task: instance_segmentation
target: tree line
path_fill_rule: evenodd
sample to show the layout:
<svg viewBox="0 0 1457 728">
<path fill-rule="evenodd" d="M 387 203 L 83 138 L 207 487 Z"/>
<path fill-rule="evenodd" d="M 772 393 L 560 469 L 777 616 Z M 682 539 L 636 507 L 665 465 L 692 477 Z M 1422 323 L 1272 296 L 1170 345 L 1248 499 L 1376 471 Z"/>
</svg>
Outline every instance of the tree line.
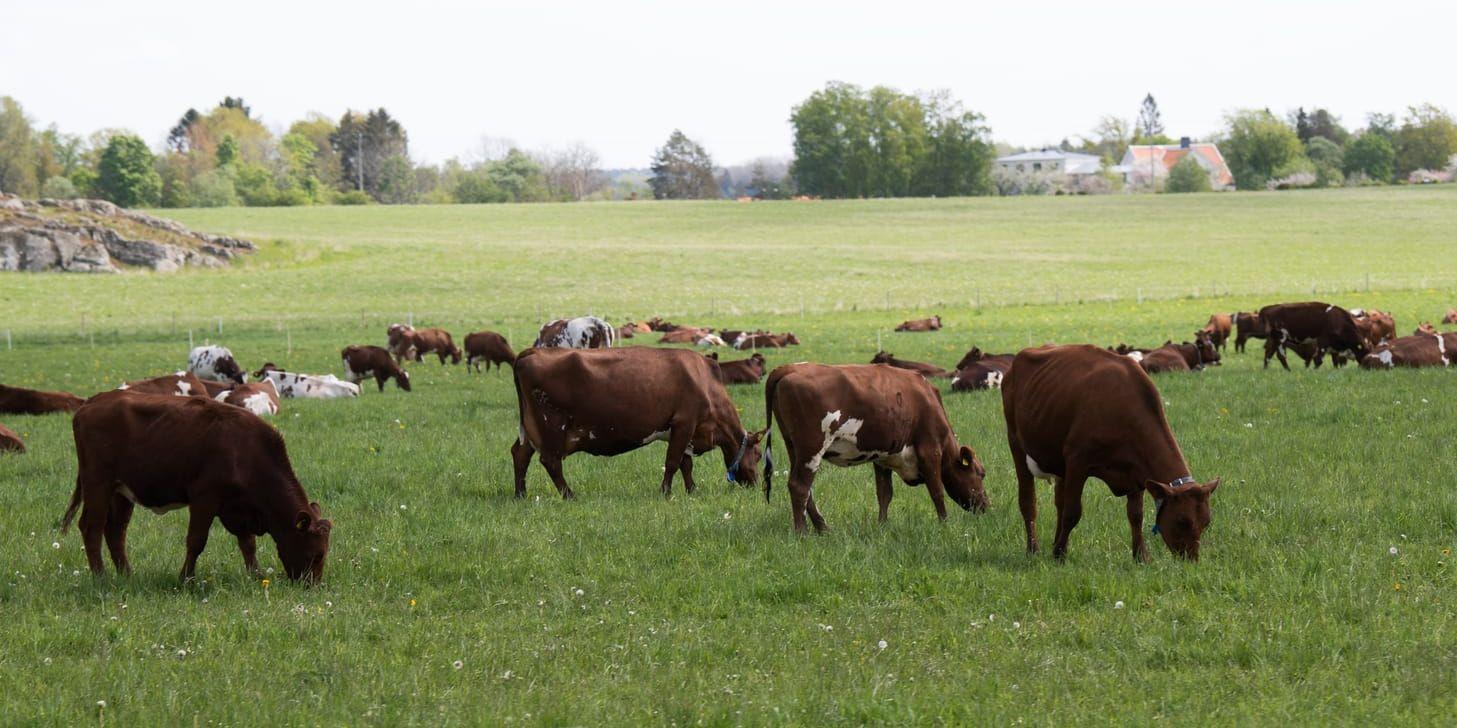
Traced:
<svg viewBox="0 0 1457 728">
<path fill-rule="evenodd" d="M 0 190 L 34 197 L 97 197 L 128 206 L 185 206 L 533 202 L 650 197 L 659 199 L 782 198 L 801 195 L 830 198 L 951 196 L 1113 191 L 1123 184 L 1109 169 L 1120 162 L 1130 145 L 1173 144 L 1152 93 L 1144 97 L 1134 121 L 1106 115 L 1089 134 L 1063 139 L 1059 148 L 1101 156 L 1105 172 L 1069 188 L 1044 176 L 1016 174 L 995 167 L 997 154 L 1017 150 L 994 143 L 984 117 L 944 91 L 908 94 L 892 88 L 831 82 L 792 107 L 793 160 L 762 158 L 746 165 L 720 168 L 702 145 L 676 129 L 653 155 L 647 173 L 610 178 L 593 149 L 579 143 L 557 150 L 526 150 L 506 141 L 490 141 L 471 162 L 455 158 L 434 166 L 411 161 L 407 130 L 384 108 L 346 112 L 337 119 L 314 113 L 275 134 L 241 98 L 227 97 L 208 110 L 186 109 L 158 151 L 125 130 L 104 129 L 85 137 L 36 127 L 15 99 L 0 96 Z M 1226 115 L 1221 129 L 1203 139 L 1218 144 L 1239 189 L 1254 189 L 1449 181 L 1457 171 L 1457 124 L 1445 109 L 1426 103 L 1409 107 L 1402 116 L 1374 112 L 1358 128 L 1348 129 L 1328 109 L 1301 107 L 1281 117 L 1269 110 L 1237 110 Z M 1158 182 L 1162 191 L 1208 190 L 1208 178 L 1191 159 Z"/>
</svg>

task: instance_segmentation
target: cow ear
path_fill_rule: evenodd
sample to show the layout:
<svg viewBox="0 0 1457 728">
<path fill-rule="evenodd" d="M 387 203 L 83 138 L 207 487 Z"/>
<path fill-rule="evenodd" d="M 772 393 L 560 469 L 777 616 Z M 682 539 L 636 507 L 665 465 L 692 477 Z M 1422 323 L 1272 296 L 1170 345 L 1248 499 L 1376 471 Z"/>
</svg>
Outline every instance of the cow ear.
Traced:
<svg viewBox="0 0 1457 728">
<path fill-rule="evenodd" d="M 321 507 L 319 503 L 315 502 L 309 502 L 309 508 L 316 517 L 321 517 Z"/>
<path fill-rule="evenodd" d="M 1157 500 L 1161 500 L 1169 498 L 1173 495 L 1173 490 L 1170 485 L 1150 479 L 1144 483 L 1144 489 L 1153 497 Z"/>
<path fill-rule="evenodd" d="M 1202 486 L 1201 489 L 1206 497 L 1210 495 L 1217 489 L 1221 482 L 1222 478 L 1215 478 L 1214 480 Z"/>
<path fill-rule="evenodd" d="M 958 463 L 963 468 L 969 469 L 973 466 L 974 460 L 974 455 L 972 450 L 967 446 L 961 446 L 959 453 Z"/>
<path fill-rule="evenodd" d="M 315 518 L 313 514 L 307 511 L 299 511 L 295 518 L 295 529 L 301 532 L 308 532 L 310 528 L 315 522 Z"/>
</svg>

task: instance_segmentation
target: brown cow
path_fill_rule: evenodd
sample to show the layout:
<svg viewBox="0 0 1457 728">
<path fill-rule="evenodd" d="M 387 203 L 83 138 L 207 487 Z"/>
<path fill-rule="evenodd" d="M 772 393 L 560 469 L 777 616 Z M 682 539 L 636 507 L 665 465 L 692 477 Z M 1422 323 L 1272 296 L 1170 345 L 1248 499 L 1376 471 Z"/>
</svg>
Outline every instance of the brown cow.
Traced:
<svg viewBox="0 0 1457 728">
<path fill-rule="evenodd" d="M 247 410 L 261 417 L 276 415 L 279 410 L 279 395 L 277 387 L 273 380 L 266 378 L 258 382 L 235 385 L 225 391 L 211 395 L 215 400 Z"/>
<path fill-rule="evenodd" d="M 1264 324 L 1261 320 L 1258 313 L 1246 312 L 1238 312 L 1233 315 L 1236 329 L 1235 351 L 1242 354 L 1246 347 L 1246 342 L 1250 339 L 1266 339 L 1267 335 Z"/>
<path fill-rule="evenodd" d="M 387 347 L 397 364 L 416 359 L 416 354 L 414 342 L 414 334 L 415 330 L 412 325 L 398 323 L 394 323 L 387 328 Z"/>
<path fill-rule="evenodd" d="M 127 382 L 121 385 L 117 389 L 149 394 L 202 397 L 209 398 L 215 396 L 215 392 L 209 390 L 209 383 L 188 372 L 180 371 L 173 374 L 142 380 Z M 215 391 L 225 391 L 225 386 Z M 212 387 L 217 387 L 217 383 L 212 383 Z"/>
<path fill-rule="evenodd" d="M 1438 333 L 1434 326 L 1427 321 L 1420 322 L 1413 335 L 1419 335 L 1423 334 L 1436 336 Z"/>
<path fill-rule="evenodd" d="M 1208 335 L 1213 346 L 1217 349 L 1223 349 L 1233 329 L 1233 320 L 1239 314 L 1227 313 L 1217 313 L 1212 315 L 1200 332 Z"/>
<path fill-rule="evenodd" d="M 1012 362 L 995 356 L 978 360 L 957 369 L 952 379 L 951 391 L 968 391 L 1000 389 L 1006 374 L 1010 369 Z"/>
<path fill-rule="evenodd" d="M 498 373 L 501 364 L 514 365 L 516 356 L 505 337 L 493 331 L 481 331 L 468 334 L 464 340 L 466 357 L 467 369 L 474 365 L 475 371 L 480 372 L 481 367 L 480 362 L 485 361 L 487 366 L 494 364 Z"/>
<path fill-rule="evenodd" d="M 635 328 L 634 324 L 625 324 L 617 328 L 617 337 L 620 339 L 626 339 L 633 338 L 637 332 Z"/>
<path fill-rule="evenodd" d="M 269 534 L 274 538 L 286 575 L 295 580 L 319 581 L 329 548 L 331 521 L 322 519 L 318 503 L 310 503 L 291 467 L 282 436 L 261 419 L 234 407 L 203 398 L 142 394 L 130 391 L 112 391 L 93 396 L 75 416 L 73 426 L 78 465 L 75 489 L 60 526 L 63 535 L 79 508 L 81 530 L 90 569 L 97 576 L 104 574 L 101 547 L 103 534 L 118 573 L 132 573 L 126 552 L 126 534 L 135 504 L 160 513 L 185 507 L 190 511 L 182 580 L 194 577 L 197 558 L 204 549 L 212 522 L 217 518 L 236 537 L 248 571 L 257 576 L 256 535 Z"/>
<path fill-rule="evenodd" d="M 757 352 L 753 353 L 749 358 L 733 361 L 719 361 L 716 352 L 708 356 L 717 364 L 720 381 L 726 384 L 756 384 L 764 377 L 766 370 L 766 361 L 763 355 Z"/>
<path fill-rule="evenodd" d="M 693 457 L 720 448 L 730 481 L 752 486 L 760 457 L 760 433 L 748 433 L 742 426 L 735 406 L 706 357 L 688 350 L 630 347 L 618 349 L 584 350 L 531 348 L 519 354 L 514 370 L 519 408 L 519 436 L 511 448 L 517 498 L 526 496 L 526 473 L 533 455 L 539 452 L 541 464 L 565 500 L 575 496 L 563 478 L 561 464 L 565 457 L 578 451 L 601 456 L 619 455 L 663 439 L 668 442 L 661 484 L 662 493 L 669 496 L 674 473 L 682 471 L 684 490 L 694 492 Z"/>
<path fill-rule="evenodd" d="M 84 399 L 68 392 L 32 390 L 0 384 L 0 414 L 40 415 L 56 412 L 74 412 L 82 406 Z"/>
<path fill-rule="evenodd" d="M 932 364 L 896 358 L 893 354 L 884 351 L 880 351 L 872 357 L 870 364 L 881 364 L 916 372 L 927 378 L 947 378 L 951 376 L 951 372 Z"/>
<path fill-rule="evenodd" d="M 1021 351 L 1003 385 L 1002 394 L 1010 451 L 1018 477 L 1019 500 L 1029 554 L 1037 552 L 1035 477 L 1055 481 L 1057 528 L 1053 553 L 1058 559 L 1066 556 L 1069 537 L 1081 518 L 1082 491 L 1088 477 L 1101 479 L 1117 497 L 1125 497 L 1135 559 L 1149 559 L 1143 535 L 1143 491 L 1147 491 L 1156 503 L 1155 530 L 1173 553 L 1197 561 L 1201 534 L 1211 521 L 1209 498 L 1219 484 L 1219 479 L 1201 484 L 1195 480 L 1168 425 L 1159 393 L 1150 378 L 1130 359 L 1092 346 L 1049 346 Z"/>
<path fill-rule="evenodd" d="M 733 348 L 740 350 L 745 350 L 761 348 L 783 348 L 789 345 L 800 345 L 800 340 L 792 333 L 784 334 L 748 334 L 739 336 L 733 343 Z"/>
<path fill-rule="evenodd" d="M 1314 367 L 1319 368 L 1327 351 L 1333 354 L 1333 366 L 1341 366 L 1344 358 L 1361 360 L 1369 350 L 1365 340 L 1350 313 L 1341 307 L 1321 302 L 1304 302 L 1266 306 L 1258 313 L 1268 333 L 1265 345 L 1264 367 L 1268 367 L 1271 357 L 1277 355 L 1281 364 L 1287 371 L 1289 367 L 1284 351 L 1294 343 L 1309 342 L 1315 346 Z"/>
<path fill-rule="evenodd" d="M 1360 361 L 1360 366 L 1365 369 L 1387 369 L 1397 367 L 1447 367 L 1457 360 L 1457 332 L 1444 334 L 1421 334 L 1393 339 L 1383 344 Z"/>
<path fill-rule="evenodd" d="M 804 533 L 806 513 L 818 532 L 827 528 L 811 494 L 814 479 L 824 461 L 844 467 L 873 462 L 881 522 L 885 520 L 893 493 L 890 473 L 894 470 L 907 485 L 925 484 L 939 518 L 946 519 L 945 495 L 966 510 L 984 511 L 990 506 L 983 485 L 985 470 L 972 449 L 956 441 L 937 390 L 916 372 L 876 365 L 827 365 L 802 363 L 779 366 L 766 379 L 767 434 L 777 416 L 789 459 L 789 491 L 794 529 Z M 767 501 L 771 490 L 771 467 L 766 466 L 764 492 Z"/>
<path fill-rule="evenodd" d="M 1136 351 L 1123 355 L 1133 360 L 1146 372 L 1150 374 L 1168 372 L 1191 371 L 1192 368 L 1183 354 L 1176 345 L 1169 343 L 1163 347 L 1143 353 Z"/>
<path fill-rule="evenodd" d="M 1446 324 L 1457 324 L 1457 309 L 1449 309 L 1442 318 L 1441 323 Z"/>
<path fill-rule="evenodd" d="M 968 368 L 977 362 L 988 361 L 992 361 L 1003 362 L 1009 368 L 1016 354 L 989 354 L 982 351 L 979 347 L 973 346 L 962 358 L 956 365 L 955 369 L 959 370 Z"/>
<path fill-rule="evenodd" d="M 26 448 L 19 435 L 2 424 L 0 424 L 0 452 L 11 451 L 21 453 L 25 452 Z"/>
<path fill-rule="evenodd" d="M 434 353 L 438 356 L 440 364 L 444 365 L 448 356 L 453 364 L 461 363 L 462 351 L 454 345 L 452 336 L 445 330 L 438 328 L 424 328 L 415 330 L 411 336 L 415 362 L 421 362 L 425 354 Z"/>
<path fill-rule="evenodd" d="M 385 382 L 393 378 L 399 388 L 405 391 L 411 391 L 410 376 L 391 359 L 390 352 L 383 348 L 371 345 L 352 345 L 344 348 L 341 352 L 347 379 L 356 385 L 371 376 L 376 380 L 380 393 L 384 388 Z"/>
<path fill-rule="evenodd" d="M 1351 314 L 1361 334 L 1365 339 L 1368 349 L 1373 350 L 1379 345 L 1387 341 L 1395 336 L 1395 326 L 1393 317 L 1389 314 L 1378 310 L 1352 309 Z"/>
<path fill-rule="evenodd" d="M 907 320 L 896 327 L 894 331 L 901 332 L 927 332 L 940 330 L 942 326 L 940 315 L 936 315 L 929 318 L 913 320 Z"/>
<path fill-rule="evenodd" d="M 683 343 L 694 344 L 698 343 L 703 337 L 711 333 L 711 329 L 691 327 L 679 327 L 671 331 L 665 332 L 658 341 L 659 344 Z"/>
</svg>

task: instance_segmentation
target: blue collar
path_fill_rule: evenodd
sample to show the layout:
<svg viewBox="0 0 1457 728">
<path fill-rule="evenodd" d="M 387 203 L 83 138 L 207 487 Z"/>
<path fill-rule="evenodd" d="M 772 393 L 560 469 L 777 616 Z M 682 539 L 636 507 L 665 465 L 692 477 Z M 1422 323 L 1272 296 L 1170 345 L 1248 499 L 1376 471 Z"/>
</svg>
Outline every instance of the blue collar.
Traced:
<svg viewBox="0 0 1457 728">
<path fill-rule="evenodd" d="M 726 476 L 729 483 L 736 483 L 736 476 L 740 468 L 742 459 L 746 451 L 749 437 L 749 433 L 746 430 L 743 436 L 742 436 L 738 451 L 732 463 L 727 470 Z"/>
<path fill-rule="evenodd" d="M 1186 475 L 1170 482 L 1170 488 L 1177 488 L 1197 482 L 1192 475 Z M 1160 534 L 1161 530 L 1158 524 L 1158 518 L 1161 513 L 1164 504 L 1164 500 L 1156 500 L 1155 522 L 1151 529 L 1152 534 Z"/>
</svg>

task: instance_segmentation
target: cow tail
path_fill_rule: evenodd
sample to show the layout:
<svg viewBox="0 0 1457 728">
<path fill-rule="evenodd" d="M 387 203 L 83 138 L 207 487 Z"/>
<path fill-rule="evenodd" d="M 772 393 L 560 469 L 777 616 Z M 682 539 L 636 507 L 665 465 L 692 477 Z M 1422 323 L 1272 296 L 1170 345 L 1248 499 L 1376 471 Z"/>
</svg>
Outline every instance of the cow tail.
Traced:
<svg viewBox="0 0 1457 728">
<path fill-rule="evenodd" d="M 59 531 L 61 535 L 65 534 L 82 502 L 82 487 L 80 475 L 78 475 L 75 488 L 72 495 L 69 505 L 60 522 Z"/>
<path fill-rule="evenodd" d="M 772 486 L 773 465 L 772 460 L 772 443 L 773 405 L 776 387 L 779 379 L 771 375 L 765 387 L 766 420 L 765 437 L 763 442 L 765 454 L 763 472 L 764 486 L 763 490 L 766 503 L 770 502 Z"/>
</svg>

